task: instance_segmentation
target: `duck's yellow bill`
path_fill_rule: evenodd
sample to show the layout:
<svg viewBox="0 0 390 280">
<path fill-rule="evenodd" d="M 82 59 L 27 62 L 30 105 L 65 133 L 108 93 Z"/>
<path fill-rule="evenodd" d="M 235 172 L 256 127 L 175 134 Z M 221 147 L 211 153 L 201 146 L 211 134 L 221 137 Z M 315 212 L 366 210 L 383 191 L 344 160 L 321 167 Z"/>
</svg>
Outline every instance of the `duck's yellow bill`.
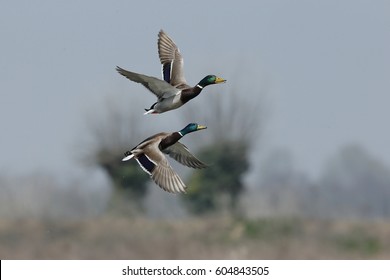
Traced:
<svg viewBox="0 0 390 280">
<path fill-rule="evenodd" d="M 208 126 L 198 125 L 197 126 L 197 130 L 200 130 L 208 128 L 206 127 Z"/>
<path fill-rule="evenodd" d="M 226 80 L 222 78 L 218 77 L 216 77 L 215 83 L 218 84 L 218 83 L 222 83 L 226 82 Z"/>
</svg>

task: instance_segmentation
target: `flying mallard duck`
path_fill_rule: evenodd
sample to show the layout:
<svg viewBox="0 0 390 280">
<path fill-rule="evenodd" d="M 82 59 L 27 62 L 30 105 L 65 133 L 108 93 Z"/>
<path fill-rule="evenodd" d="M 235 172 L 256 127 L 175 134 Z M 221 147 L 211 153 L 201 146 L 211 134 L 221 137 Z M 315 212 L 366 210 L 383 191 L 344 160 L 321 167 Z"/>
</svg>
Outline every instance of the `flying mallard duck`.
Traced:
<svg viewBox="0 0 390 280">
<path fill-rule="evenodd" d="M 189 123 L 186 127 L 179 131 L 171 133 L 162 132 L 154 135 L 146 139 L 131 150 L 126 152 L 122 161 L 126 161 L 135 158 L 138 163 L 143 170 L 150 175 L 154 182 L 164 190 L 173 193 L 185 193 L 186 186 L 176 172 L 172 168 L 163 153 L 167 154 L 180 163 L 189 167 L 198 169 L 207 167 L 208 166 L 192 155 L 186 146 L 178 141 L 185 135 L 189 133 L 208 128 L 205 126 L 199 125 L 195 123 Z"/>
<path fill-rule="evenodd" d="M 140 83 L 143 85 L 154 94 L 155 94 L 158 100 L 149 109 L 145 109 L 146 113 L 144 114 L 154 114 L 161 113 L 178 108 L 197 96 L 199 95 L 203 88 L 209 85 L 227 82 L 223 79 L 214 75 L 208 75 L 205 77 L 194 87 L 189 86 L 184 78 L 183 63 L 183 59 L 178 48 L 171 38 L 162 30 L 158 33 L 158 50 L 160 61 L 162 65 L 162 76 L 163 80 L 153 77 L 128 71 L 117 66 L 116 70 L 122 75 L 134 82 Z"/>
</svg>

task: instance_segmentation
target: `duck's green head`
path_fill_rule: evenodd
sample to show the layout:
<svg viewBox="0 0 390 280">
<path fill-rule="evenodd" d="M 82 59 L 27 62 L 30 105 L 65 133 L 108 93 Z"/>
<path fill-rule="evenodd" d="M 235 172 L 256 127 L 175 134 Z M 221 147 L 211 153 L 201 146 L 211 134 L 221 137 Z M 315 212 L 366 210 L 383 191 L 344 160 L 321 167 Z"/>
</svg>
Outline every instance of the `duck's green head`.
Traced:
<svg viewBox="0 0 390 280">
<path fill-rule="evenodd" d="M 222 83 L 226 82 L 226 80 L 222 78 L 218 77 L 214 75 L 208 75 L 202 79 L 198 84 L 199 86 L 203 87 L 214 84 Z"/>
<path fill-rule="evenodd" d="M 208 128 L 206 126 L 200 125 L 196 123 L 191 123 L 186 126 L 186 127 L 179 131 L 179 133 L 183 136 L 189 133 L 200 130 Z"/>
</svg>

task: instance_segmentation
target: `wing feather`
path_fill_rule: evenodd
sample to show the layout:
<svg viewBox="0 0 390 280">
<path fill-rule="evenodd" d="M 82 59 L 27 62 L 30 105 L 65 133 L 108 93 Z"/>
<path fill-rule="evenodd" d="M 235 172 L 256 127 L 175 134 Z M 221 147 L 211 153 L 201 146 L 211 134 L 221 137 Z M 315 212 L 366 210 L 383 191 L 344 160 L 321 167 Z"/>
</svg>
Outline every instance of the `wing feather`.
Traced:
<svg viewBox="0 0 390 280">
<path fill-rule="evenodd" d="M 158 35 L 158 50 L 160 61 L 162 65 L 162 69 L 163 79 L 170 84 L 175 87 L 180 88 L 184 88 L 189 87 L 185 79 L 184 74 L 184 65 L 183 58 L 181 54 L 179 49 L 171 38 L 161 29 Z"/>
<path fill-rule="evenodd" d="M 141 84 L 154 94 L 160 99 L 166 98 L 177 95 L 181 91 L 165 81 L 161 80 L 157 78 L 137 73 L 126 70 L 117 66 L 116 70 L 122 75 L 132 81 Z"/>
<path fill-rule="evenodd" d="M 189 167 L 198 169 L 207 167 L 207 165 L 194 156 L 188 149 L 185 145 L 180 142 L 176 142 L 176 143 L 163 150 L 163 152 L 167 154 L 172 158 L 182 164 Z"/>
<path fill-rule="evenodd" d="M 169 164 L 167 160 L 164 161 L 159 163 L 153 171 L 151 177 L 155 183 L 159 186 L 164 190 L 168 192 L 175 193 L 185 193 L 185 191 L 186 187 L 184 183 L 178 175 L 172 168 Z"/>
</svg>

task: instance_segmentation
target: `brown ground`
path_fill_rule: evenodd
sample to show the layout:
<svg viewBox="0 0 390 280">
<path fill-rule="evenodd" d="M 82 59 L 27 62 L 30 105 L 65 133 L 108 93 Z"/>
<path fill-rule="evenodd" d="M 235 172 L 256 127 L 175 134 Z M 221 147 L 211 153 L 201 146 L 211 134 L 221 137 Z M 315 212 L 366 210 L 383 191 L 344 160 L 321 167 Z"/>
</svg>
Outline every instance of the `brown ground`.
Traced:
<svg viewBox="0 0 390 280">
<path fill-rule="evenodd" d="M 390 259 L 390 222 L 381 221 L 373 222 L 320 221 L 296 219 L 276 219 L 234 220 L 227 218 L 192 218 L 176 221 L 162 221 L 139 218 L 122 218 L 107 216 L 83 221 L 54 222 L 31 220 L 10 221 L 0 220 L 0 259 Z"/>
</svg>

